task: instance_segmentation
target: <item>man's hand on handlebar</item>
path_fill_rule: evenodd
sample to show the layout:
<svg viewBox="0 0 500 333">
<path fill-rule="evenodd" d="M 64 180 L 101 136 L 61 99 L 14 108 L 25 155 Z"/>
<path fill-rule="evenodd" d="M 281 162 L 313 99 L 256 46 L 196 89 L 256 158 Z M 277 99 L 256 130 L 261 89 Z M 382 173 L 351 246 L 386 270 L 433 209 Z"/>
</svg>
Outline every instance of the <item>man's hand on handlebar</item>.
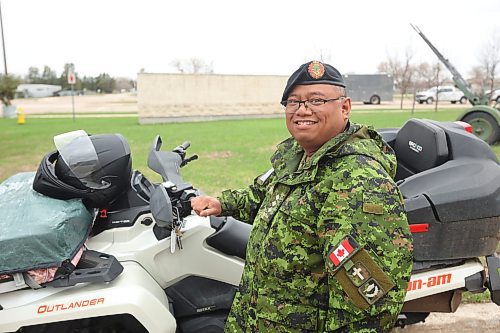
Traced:
<svg viewBox="0 0 500 333">
<path fill-rule="evenodd" d="M 222 213 L 222 209 L 221 204 L 218 199 L 208 196 L 200 196 L 191 198 L 191 206 L 195 213 L 200 216 L 204 217 L 211 216 L 217 216 Z"/>
</svg>

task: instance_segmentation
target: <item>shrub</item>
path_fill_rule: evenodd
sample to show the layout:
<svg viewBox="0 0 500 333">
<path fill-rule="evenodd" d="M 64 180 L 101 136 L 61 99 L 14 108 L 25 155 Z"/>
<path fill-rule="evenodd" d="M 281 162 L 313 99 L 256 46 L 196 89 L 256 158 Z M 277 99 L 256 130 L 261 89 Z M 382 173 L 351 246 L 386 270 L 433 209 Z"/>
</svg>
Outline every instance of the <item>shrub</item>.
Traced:
<svg viewBox="0 0 500 333">
<path fill-rule="evenodd" d="M 11 104 L 11 100 L 14 99 L 16 90 L 18 85 L 19 85 L 20 81 L 17 77 L 10 75 L 0 75 L 0 99 L 2 103 L 6 106 L 12 105 Z"/>
</svg>

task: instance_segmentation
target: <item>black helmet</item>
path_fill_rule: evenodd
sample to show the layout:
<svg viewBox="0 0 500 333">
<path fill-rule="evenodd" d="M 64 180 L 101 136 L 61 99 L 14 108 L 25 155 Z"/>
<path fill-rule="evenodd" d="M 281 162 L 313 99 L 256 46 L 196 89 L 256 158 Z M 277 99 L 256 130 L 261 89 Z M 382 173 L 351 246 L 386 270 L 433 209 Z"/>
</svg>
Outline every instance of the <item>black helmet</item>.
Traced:
<svg viewBox="0 0 500 333">
<path fill-rule="evenodd" d="M 84 131 L 76 131 L 54 137 L 54 141 L 58 150 L 47 154 L 39 165 L 33 184 L 33 190 L 50 197 L 64 200 L 76 198 L 81 198 L 90 207 L 104 207 L 116 198 L 116 196 L 128 188 L 132 174 L 130 148 L 125 138 L 118 134 L 87 135 Z"/>
</svg>

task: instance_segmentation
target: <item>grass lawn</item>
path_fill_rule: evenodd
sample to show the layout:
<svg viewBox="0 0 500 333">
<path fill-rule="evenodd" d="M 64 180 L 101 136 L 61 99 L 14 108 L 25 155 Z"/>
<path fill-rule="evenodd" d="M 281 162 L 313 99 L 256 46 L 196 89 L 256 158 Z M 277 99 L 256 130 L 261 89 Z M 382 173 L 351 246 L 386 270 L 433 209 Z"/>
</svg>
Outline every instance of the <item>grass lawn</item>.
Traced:
<svg viewBox="0 0 500 333">
<path fill-rule="evenodd" d="M 159 176 L 148 170 L 146 165 L 147 155 L 154 137 L 158 134 L 162 136 L 164 148 L 172 148 L 188 139 L 191 143 L 190 152 L 198 154 L 200 158 L 183 169 L 184 178 L 195 186 L 209 194 L 216 195 L 221 189 L 246 186 L 257 176 L 270 168 L 269 158 L 273 152 L 276 144 L 285 139 L 288 135 L 283 119 L 260 119 L 143 125 L 139 125 L 137 118 L 81 118 L 74 121 L 70 118 L 28 118 L 25 125 L 17 125 L 15 119 L 0 119 L 0 182 L 16 173 L 23 171 L 34 171 L 45 154 L 54 149 L 52 139 L 54 135 L 78 129 L 83 129 L 92 134 L 105 133 L 121 133 L 126 137 L 132 149 L 133 167 L 140 170 L 153 180 L 159 180 Z M 401 126 L 406 120 L 413 117 L 449 121 L 454 120 L 461 110 L 443 109 L 438 112 L 430 111 L 419 111 L 412 114 L 408 111 L 381 110 L 359 111 L 354 110 L 351 117 L 353 121 L 372 125 L 376 128 Z M 500 156 L 500 144 L 492 148 Z"/>
</svg>

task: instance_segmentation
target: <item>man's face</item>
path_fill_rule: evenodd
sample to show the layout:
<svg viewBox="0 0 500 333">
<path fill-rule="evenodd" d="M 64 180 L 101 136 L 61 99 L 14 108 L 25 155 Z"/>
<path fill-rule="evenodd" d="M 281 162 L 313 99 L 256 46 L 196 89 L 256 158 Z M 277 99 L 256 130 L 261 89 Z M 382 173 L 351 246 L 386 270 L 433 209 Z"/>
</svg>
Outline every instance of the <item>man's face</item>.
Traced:
<svg viewBox="0 0 500 333">
<path fill-rule="evenodd" d="M 348 120 L 351 108 L 351 102 L 350 98 L 346 97 L 335 101 L 330 101 L 318 106 L 314 106 L 306 108 L 304 104 L 301 104 L 298 110 L 293 113 L 286 111 L 286 124 L 290 133 L 304 149 L 307 155 L 311 155 L 321 147 L 326 142 L 343 131 Z M 288 96 L 288 100 L 293 100 L 300 101 L 316 99 L 329 99 L 338 98 L 342 96 L 340 87 L 328 84 L 314 84 L 312 85 L 297 85 Z"/>
</svg>

